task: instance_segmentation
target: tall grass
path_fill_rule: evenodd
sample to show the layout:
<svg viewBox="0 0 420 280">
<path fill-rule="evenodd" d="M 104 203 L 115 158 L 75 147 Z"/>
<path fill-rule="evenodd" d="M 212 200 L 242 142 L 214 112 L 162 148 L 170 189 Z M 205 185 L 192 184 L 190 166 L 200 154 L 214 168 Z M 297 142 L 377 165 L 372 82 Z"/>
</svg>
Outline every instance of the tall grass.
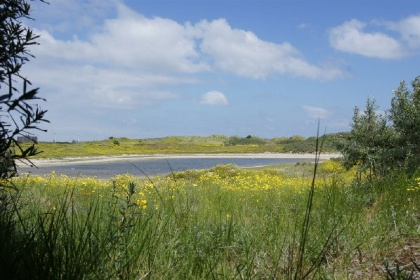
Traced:
<svg viewBox="0 0 420 280">
<path fill-rule="evenodd" d="M 382 277 L 397 273 L 397 264 L 408 272 L 418 264 L 414 249 L 420 238 L 419 218 L 420 184 L 399 174 L 377 182 L 372 181 L 357 187 L 352 182 L 352 174 L 342 170 L 337 162 L 327 162 L 319 165 L 317 182 L 313 182 L 311 177 L 290 177 L 275 170 L 243 170 L 231 165 L 221 166 L 208 170 L 175 173 L 168 177 L 159 177 L 144 180 L 122 174 L 107 182 L 91 178 L 70 178 L 53 174 L 45 177 L 29 177 L 17 178 L 13 182 L 18 191 L 8 196 L 12 211 L 1 211 L 0 279 L 300 279 L 305 277 L 319 279 L 365 279 Z M 313 196 L 309 222 L 307 218 L 308 197 Z"/>
</svg>

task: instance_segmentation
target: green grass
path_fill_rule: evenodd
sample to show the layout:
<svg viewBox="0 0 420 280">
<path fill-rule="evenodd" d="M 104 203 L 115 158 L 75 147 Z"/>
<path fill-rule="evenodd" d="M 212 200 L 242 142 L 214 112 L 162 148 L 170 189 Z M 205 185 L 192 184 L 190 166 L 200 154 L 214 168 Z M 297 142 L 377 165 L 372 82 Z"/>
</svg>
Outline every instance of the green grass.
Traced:
<svg viewBox="0 0 420 280">
<path fill-rule="evenodd" d="M 413 267 L 409 257 L 418 262 L 417 248 L 420 242 L 420 206 L 420 179 L 413 180 L 401 175 L 394 175 L 381 180 L 357 182 L 353 181 L 353 173 L 343 171 L 336 162 L 327 162 L 320 165 L 314 192 L 313 204 L 302 262 L 301 274 L 297 274 L 302 228 L 312 177 L 291 175 L 306 172 L 307 165 L 300 164 L 288 167 L 293 171 L 276 169 L 264 170 L 244 170 L 231 165 L 216 167 L 210 170 L 190 171 L 145 180 L 126 175 L 119 176 L 110 181 L 103 181 L 92 178 L 70 178 L 63 176 L 27 177 L 14 180 L 18 197 L 11 195 L 9 204 L 15 207 L 13 211 L 0 213 L 1 222 L 0 269 L 5 279 L 291 279 L 296 275 L 303 275 L 316 265 L 307 278 L 324 279 L 372 279 L 385 277 L 386 265 L 388 261 L 389 274 L 407 274 Z M 405 269 L 400 273 L 396 268 L 397 264 Z M 292 168 L 305 168 L 300 173 Z"/>
<path fill-rule="evenodd" d="M 117 138 L 111 137 L 107 140 L 86 142 L 64 143 L 42 142 L 38 143 L 38 149 L 43 152 L 36 156 L 38 158 L 58 158 L 69 157 L 92 156 L 100 156 L 130 154 L 172 154 L 183 153 L 187 154 L 200 153 L 216 154 L 219 153 L 248 153 L 281 152 L 285 153 L 294 152 L 294 153 L 315 152 L 314 148 L 315 140 L 311 138 L 306 139 L 302 138 L 266 139 L 259 138 L 255 143 L 247 138 L 239 138 L 238 136 L 238 144 L 232 144 L 231 138 L 224 136 L 214 135 L 206 137 L 194 136 L 174 137 L 170 137 L 150 139 L 139 139 Z M 335 152 L 331 142 L 327 140 L 324 149 L 325 152 Z M 243 139 L 248 141 L 239 141 Z"/>
</svg>

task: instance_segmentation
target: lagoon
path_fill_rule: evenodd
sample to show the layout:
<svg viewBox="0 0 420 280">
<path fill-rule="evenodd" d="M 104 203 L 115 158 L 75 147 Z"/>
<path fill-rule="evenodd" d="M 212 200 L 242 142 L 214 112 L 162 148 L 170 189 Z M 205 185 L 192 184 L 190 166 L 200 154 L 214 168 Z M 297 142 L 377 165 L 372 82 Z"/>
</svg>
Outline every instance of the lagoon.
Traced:
<svg viewBox="0 0 420 280">
<path fill-rule="evenodd" d="M 285 158 L 273 157 L 246 157 L 242 156 L 220 157 L 215 156 L 209 157 L 204 156 L 202 157 L 167 157 L 169 158 L 159 157 L 132 158 L 104 161 L 68 162 L 65 164 L 39 164 L 37 168 L 31 167 L 19 167 L 20 174 L 27 173 L 34 175 L 45 175 L 49 174 L 53 171 L 58 175 L 63 174 L 72 177 L 80 177 L 93 176 L 102 179 L 109 179 L 119 174 L 129 174 L 139 177 L 170 174 L 172 172 L 184 171 L 193 169 L 197 170 L 206 169 L 223 164 L 233 164 L 242 167 L 250 167 L 265 166 L 281 164 L 303 162 L 314 162 L 314 156 L 302 157 L 289 157 Z"/>
</svg>

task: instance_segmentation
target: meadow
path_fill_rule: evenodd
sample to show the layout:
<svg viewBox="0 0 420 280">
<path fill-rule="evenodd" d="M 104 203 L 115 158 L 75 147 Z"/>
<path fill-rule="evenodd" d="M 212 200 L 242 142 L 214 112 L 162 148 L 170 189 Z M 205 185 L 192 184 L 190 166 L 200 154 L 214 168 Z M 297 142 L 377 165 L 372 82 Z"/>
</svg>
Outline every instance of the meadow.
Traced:
<svg viewBox="0 0 420 280">
<path fill-rule="evenodd" d="M 0 257 L 4 279 L 305 279 L 414 279 L 419 276 L 420 210 L 420 176 L 409 179 L 403 174 L 395 173 L 387 178 L 371 179 L 356 177 L 356 170 L 344 170 L 339 161 L 327 161 L 317 166 L 316 180 L 313 181 L 314 164 L 299 164 L 260 170 L 241 169 L 232 165 L 217 166 L 208 170 L 179 172 L 168 176 L 143 179 L 124 174 L 107 181 L 94 178 L 72 178 L 56 175 L 19 177 L 12 180 L 13 187 L 19 192 L 10 190 L 9 201 L 13 211 L 1 214 L 1 234 Z M 308 205 L 311 194 L 313 203 Z"/>
</svg>

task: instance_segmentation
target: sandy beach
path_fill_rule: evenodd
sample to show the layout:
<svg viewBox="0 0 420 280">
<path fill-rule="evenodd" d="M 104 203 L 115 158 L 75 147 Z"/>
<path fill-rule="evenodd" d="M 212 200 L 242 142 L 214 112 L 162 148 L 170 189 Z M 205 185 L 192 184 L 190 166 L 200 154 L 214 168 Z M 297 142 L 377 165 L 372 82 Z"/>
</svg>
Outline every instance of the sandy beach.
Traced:
<svg viewBox="0 0 420 280">
<path fill-rule="evenodd" d="M 287 158 L 307 159 L 314 158 L 316 154 L 306 153 L 299 154 L 293 153 L 244 153 L 240 154 L 163 154 L 141 155 L 121 155 L 101 156 L 79 157 L 70 157 L 59 159 L 35 159 L 31 160 L 34 165 L 39 167 L 44 166 L 59 166 L 69 164 L 90 163 L 107 162 L 126 161 L 148 159 L 163 159 L 186 158 L 280 158 L 289 159 Z M 321 154 L 319 159 L 324 160 L 333 158 L 337 158 L 341 156 L 340 154 L 332 154 L 328 153 L 326 154 Z"/>
</svg>

